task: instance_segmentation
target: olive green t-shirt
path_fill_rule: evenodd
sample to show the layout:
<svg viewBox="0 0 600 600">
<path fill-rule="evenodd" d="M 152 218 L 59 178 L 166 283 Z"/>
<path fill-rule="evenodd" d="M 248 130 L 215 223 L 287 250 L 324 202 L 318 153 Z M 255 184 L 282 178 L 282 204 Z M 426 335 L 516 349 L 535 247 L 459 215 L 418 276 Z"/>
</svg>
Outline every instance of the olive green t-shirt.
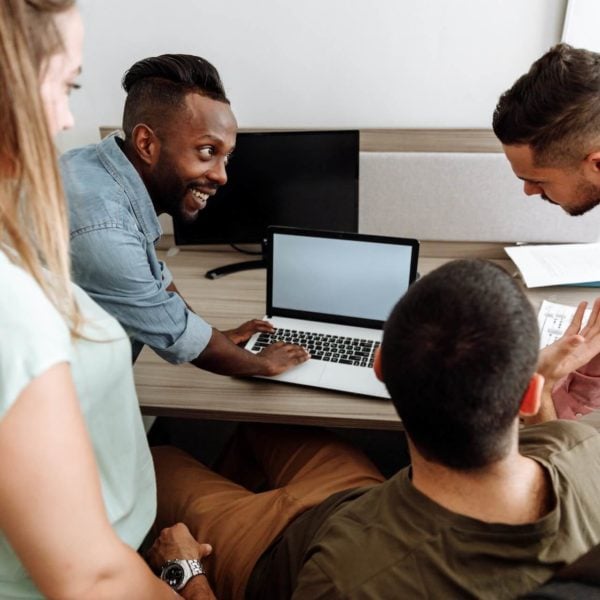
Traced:
<svg viewBox="0 0 600 600">
<path fill-rule="evenodd" d="M 554 508 L 540 520 L 526 525 L 491 524 L 448 511 L 415 489 L 411 482 L 409 469 L 405 469 L 386 482 L 373 488 L 348 493 L 333 502 L 327 515 L 319 514 L 320 507 L 313 508 L 319 527 L 311 533 L 310 540 L 303 539 L 294 522 L 284 533 L 278 544 L 284 546 L 287 538 L 297 540 L 286 548 L 287 566 L 294 600 L 342 599 L 457 598 L 497 599 L 513 598 L 534 588 L 549 578 L 559 568 L 572 561 L 600 541 L 600 433 L 600 414 L 592 414 L 580 422 L 556 421 L 524 429 L 521 433 L 520 452 L 536 460 L 547 469 L 554 491 Z M 298 526 L 305 532 L 311 531 L 311 512 L 298 519 Z M 294 545 L 301 550 L 294 567 Z M 287 567 L 271 563 L 271 570 Z"/>
</svg>

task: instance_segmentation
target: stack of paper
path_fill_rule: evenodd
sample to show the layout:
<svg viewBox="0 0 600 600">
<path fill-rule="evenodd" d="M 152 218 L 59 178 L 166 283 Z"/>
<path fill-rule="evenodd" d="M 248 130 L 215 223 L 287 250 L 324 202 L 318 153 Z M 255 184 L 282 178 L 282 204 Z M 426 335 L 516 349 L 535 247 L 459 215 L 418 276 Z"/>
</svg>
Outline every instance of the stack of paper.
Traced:
<svg viewBox="0 0 600 600">
<path fill-rule="evenodd" d="M 530 287 L 577 284 L 584 284 L 592 286 L 600 286 L 600 243 L 590 243 L 586 244 L 526 245 L 505 248 L 506 252 L 517 266 L 526 285 Z"/>
</svg>

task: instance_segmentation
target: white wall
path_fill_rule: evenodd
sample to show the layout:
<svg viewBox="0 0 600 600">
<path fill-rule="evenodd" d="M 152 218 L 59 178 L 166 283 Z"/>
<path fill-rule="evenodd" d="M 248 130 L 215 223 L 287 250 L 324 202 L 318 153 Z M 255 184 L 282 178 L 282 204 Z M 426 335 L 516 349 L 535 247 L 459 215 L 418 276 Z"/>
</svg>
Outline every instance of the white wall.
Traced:
<svg viewBox="0 0 600 600">
<path fill-rule="evenodd" d="M 597 0 L 568 0 L 568 3 L 562 37 L 562 41 L 570 44 L 576 47 L 582 47 L 596 52 L 600 52 L 600 37 L 598 33 L 598 26 L 600 23 L 600 2 Z"/>
<path fill-rule="evenodd" d="M 297 127 L 334 128 L 489 127 L 492 112 L 499 94 L 510 86 L 532 61 L 560 39 L 567 0 L 212 0 L 79 0 L 86 25 L 83 89 L 73 95 L 73 107 L 77 121 L 76 129 L 63 135 L 58 145 L 63 149 L 98 140 L 98 126 L 119 124 L 124 96 L 119 84 L 124 71 L 139 58 L 170 52 L 195 53 L 209 59 L 219 69 L 241 127 Z"/>
</svg>

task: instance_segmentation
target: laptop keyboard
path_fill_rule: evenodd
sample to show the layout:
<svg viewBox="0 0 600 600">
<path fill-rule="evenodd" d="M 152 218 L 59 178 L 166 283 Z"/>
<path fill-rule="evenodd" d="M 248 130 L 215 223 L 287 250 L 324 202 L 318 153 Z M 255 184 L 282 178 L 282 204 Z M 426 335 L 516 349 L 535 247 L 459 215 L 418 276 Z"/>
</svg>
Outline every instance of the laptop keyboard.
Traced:
<svg viewBox="0 0 600 600">
<path fill-rule="evenodd" d="M 261 333 L 252 348 L 253 351 L 259 351 L 271 344 L 278 341 L 300 345 L 308 351 L 313 359 L 358 366 L 372 368 L 375 350 L 380 346 L 380 342 L 371 340 L 285 329 L 277 329 L 272 333 Z"/>
</svg>

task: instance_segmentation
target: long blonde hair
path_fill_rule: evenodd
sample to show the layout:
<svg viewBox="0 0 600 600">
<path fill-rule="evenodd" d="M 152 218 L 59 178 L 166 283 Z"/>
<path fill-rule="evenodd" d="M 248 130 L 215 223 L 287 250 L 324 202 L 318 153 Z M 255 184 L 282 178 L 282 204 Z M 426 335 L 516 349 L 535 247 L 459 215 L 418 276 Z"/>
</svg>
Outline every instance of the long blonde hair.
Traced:
<svg viewBox="0 0 600 600">
<path fill-rule="evenodd" d="M 80 319 L 70 283 L 69 234 L 67 213 L 54 144 L 48 125 L 40 91 L 40 83 L 43 69 L 48 58 L 62 49 L 62 39 L 55 23 L 55 15 L 73 7 L 76 0 L 0 0 L 0 243 L 12 250 L 6 256 L 31 274 L 57 309 L 64 317 L 72 332 L 76 333 Z M 51 273 L 51 277 L 45 276 L 44 267 Z"/>
</svg>

